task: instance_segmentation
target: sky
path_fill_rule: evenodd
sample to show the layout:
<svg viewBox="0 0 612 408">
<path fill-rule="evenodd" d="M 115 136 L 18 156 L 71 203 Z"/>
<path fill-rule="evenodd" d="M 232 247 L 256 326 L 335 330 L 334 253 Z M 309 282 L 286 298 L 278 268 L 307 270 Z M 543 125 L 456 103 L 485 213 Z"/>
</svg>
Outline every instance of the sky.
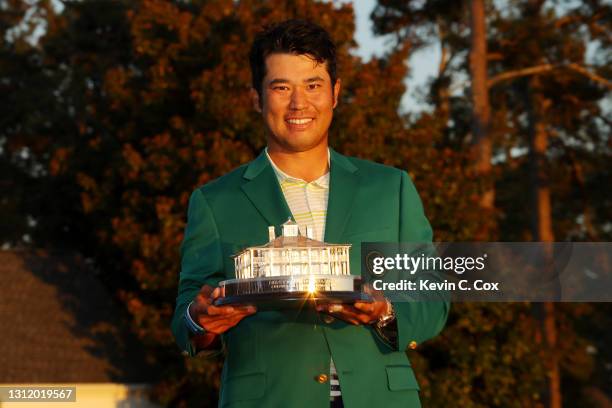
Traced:
<svg viewBox="0 0 612 408">
<path fill-rule="evenodd" d="M 428 108 L 416 95 L 419 88 L 425 85 L 430 74 L 436 72 L 440 56 L 440 49 L 435 45 L 412 53 L 409 59 L 408 64 L 410 71 L 405 83 L 407 87 L 407 91 L 402 100 L 401 110 L 405 112 L 419 112 Z M 356 30 L 355 37 L 358 47 L 355 53 L 367 61 L 373 56 L 381 56 L 384 52 L 390 48 L 387 37 L 374 36 L 370 19 L 370 14 L 373 10 L 376 4 L 376 0 L 331 0 L 340 3 L 352 3 L 355 11 L 356 21 Z M 59 0 L 52 0 L 52 3 L 58 11 L 63 8 Z M 41 35 L 44 31 L 42 31 L 37 35 Z"/>
<path fill-rule="evenodd" d="M 428 47 L 412 52 L 408 60 L 409 74 L 405 81 L 407 90 L 402 100 L 401 111 L 417 113 L 430 108 L 418 95 L 419 90 L 427 92 L 425 88 L 428 78 L 435 76 L 441 56 L 440 44 L 435 44 Z M 355 53 L 367 61 L 374 55 L 379 57 L 390 48 L 385 37 L 374 36 L 370 16 L 377 2 L 376 0 L 332 0 L 339 3 L 353 3 L 356 19 L 356 29 L 355 38 L 359 46 Z M 560 16 L 568 10 L 581 6 L 581 0 L 566 0 L 562 2 L 550 2 Z M 588 62 L 594 58 L 597 50 L 594 43 L 588 44 L 586 57 Z M 493 0 L 497 9 L 503 11 L 509 9 L 510 3 L 506 0 Z M 600 106 L 607 112 L 612 112 L 612 98 L 605 98 Z M 469 78 L 460 78 L 465 83 L 469 82 Z"/>
<path fill-rule="evenodd" d="M 410 70 L 405 82 L 407 91 L 402 100 L 401 111 L 406 112 L 419 112 L 428 108 L 417 96 L 418 89 L 426 84 L 431 72 L 435 74 L 440 57 L 440 50 L 438 46 L 434 45 L 412 53 L 409 58 L 408 65 Z M 355 53 L 367 61 L 373 56 L 380 56 L 390 48 L 388 38 L 374 35 L 370 15 L 376 4 L 376 0 L 331 0 L 337 3 L 352 3 L 355 11 L 356 23 L 356 30 L 355 37 L 358 47 Z M 51 0 L 57 12 L 64 8 L 59 0 Z M 33 37 L 34 41 L 45 32 L 42 26 Z M 38 0 L 30 0 L 34 3 Z"/>
<path fill-rule="evenodd" d="M 429 108 L 416 96 L 418 88 L 426 84 L 428 77 L 433 76 L 437 72 L 440 55 L 440 50 L 438 46 L 434 45 L 415 52 L 409 57 L 408 66 L 410 70 L 409 75 L 405 82 L 407 87 L 407 91 L 402 100 L 402 105 L 401 110 L 405 112 L 419 112 Z M 370 19 L 370 14 L 373 10 L 376 4 L 376 0 L 355 0 L 349 2 L 353 4 L 356 17 L 356 31 L 355 38 L 359 47 L 355 53 L 367 61 L 373 56 L 381 56 L 389 47 L 388 40 L 384 37 L 374 36 L 372 28 L 372 23 Z M 344 4 L 348 1 L 342 1 Z"/>
<path fill-rule="evenodd" d="M 439 44 L 434 44 L 411 53 L 408 62 L 409 73 L 405 81 L 407 90 L 402 100 L 400 111 L 405 112 L 415 113 L 432 108 L 422 100 L 419 94 L 428 91 L 425 87 L 428 80 L 436 74 L 441 54 Z M 389 38 L 384 36 L 374 36 L 370 16 L 376 4 L 376 0 L 322 0 L 337 3 L 352 3 L 355 12 L 356 26 L 355 39 L 358 45 L 354 53 L 367 61 L 373 56 L 380 56 L 386 51 L 390 49 Z M 562 5 L 554 3 L 560 14 L 566 9 L 580 6 L 580 0 L 566 0 Z M 497 8 L 502 10 L 508 6 L 508 0 L 494 0 Z M 607 101 L 603 104 L 606 111 L 612 111 L 612 102 Z M 60 0 L 51 0 L 58 11 L 62 8 Z M 44 29 L 41 28 L 35 37 L 44 33 Z M 588 54 L 592 54 L 594 47 L 590 47 Z M 35 3 L 40 0 L 28 0 Z M 469 77 L 464 79 L 469 82 Z"/>
</svg>

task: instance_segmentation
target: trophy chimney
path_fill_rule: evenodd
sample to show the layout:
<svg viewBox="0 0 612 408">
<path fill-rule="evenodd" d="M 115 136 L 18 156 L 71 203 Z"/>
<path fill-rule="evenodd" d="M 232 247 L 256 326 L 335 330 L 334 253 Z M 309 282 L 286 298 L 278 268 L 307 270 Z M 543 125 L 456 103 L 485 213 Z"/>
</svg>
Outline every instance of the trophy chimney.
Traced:
<svg viewBox="0 0 612 408">
<path fill-rule="evenodd" d="M 306 237 L 310 239 L 314 239 L 314 233 L 313 226 L 308 225 L 305 227 L 306 231 Z"/>
<path fill-rule="evenodd" d="M 268 229 L 269 236 L 269 240 L 270 242 L 274 240 L 276 238 L 275 235 L 275 227 L 273 226 L 269 226 Z"/>
</svg>

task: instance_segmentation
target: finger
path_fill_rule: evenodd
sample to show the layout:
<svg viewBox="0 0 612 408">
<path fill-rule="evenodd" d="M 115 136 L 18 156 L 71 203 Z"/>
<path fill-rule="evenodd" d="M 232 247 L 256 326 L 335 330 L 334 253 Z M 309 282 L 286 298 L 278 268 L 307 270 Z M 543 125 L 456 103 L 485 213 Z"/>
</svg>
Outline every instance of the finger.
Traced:
<svg viewBox="0 0 612 408">
<path fill-rule="evenodd" d="M 211 320 L 206 323 L 207 324 L 202 326 L 206 331 L 217 334 L 221 334 L 233 326 L 228 326 L 227 320 L 217 319 L 219 320 Z"/>
<path fill-rule="evenodd" d="M 230 327 L 234 325 L 234 320 L 238 317 L 242 318 L 248 316 L 247 314 L 237 313 L 229 315 L 222 314 L 216 315 L 210 315 L 199 319 L 200 325 L 207 330 L 217 332 L 219 328 L 228 325 Z"/>
<path fill-rule="evenodd" d="M 229 316 L 224 316 L 214 317 L 208 322 L 206 326 L 202 326 L 207 330 L 212 332 L 218 334 L 222 333 L 237 325 L 241 320 L 252 313 L 235 313 Z"/>
<path fill-rule="evenodd" d="M 256 307 L 251 305 L 245 305 L 243 306 L 224 306 L 221 308 L 229 308 L 215 316 L 218 316 L 223 319 L 230 318 L 234 315 L 243 315 L 245 316 L 253 314 L 257 311 Z"/>
<path fill-rule="evenodd" d="M 338 313 L 344 311 L 344 305 L 340 304 L 329 304 L 327 308 L 328 312 L 333 313 Z"/>
<path fill-rule="evenodd" d="M 354 325 L 361 325 L 361 322 L 353 318 L 343 318 L 344 321 Z"/>
<path fill-rule="evenodd" d="M 204 285 L 198 293 L 195 298 L 194 301 L 201 306 L 203 305 L 206 306 L 212 303 L 211 296 L 213 288 L 208 285 Z"/>
<path fill-rule="evenodd" d="M 355 308 L 353 305 L 345 304 L 346 305 L 341 305 L 343 309 L 336 311 L 340 313 L 345 313 L 349 314 L 354 315 L 361 313 L 362 313 L 362 311 Z"/>
<path fill-rule="evenodd" d="M 212 287 L 209 285 L 203 285 L 201 289 L 200 290 L 199 294 L 206 298 L 208 298 L 210 297 L 212 292 L 213 292 L 213 287 Z"/>
<path fill-rule="evenodd" d="M 234 307 L 230 306 L 217 306 L 209 305 L 207 309 L 207 314 L 213 316 L 226 315 L 230 314 L 234 312 Z"/>
<path fill-rule="evenodd" d="M 320 312 L 328 312 L 331 305 L 332 304 L 326 303 L 323 303 L 316 305 L 316 310 Z"/>
<path fill-rule="evenodd" d="M 372 303 L 356 302 L 354 305 L 356 310 L 358 310 L 362 312 L 366 312 L 367 314 L 374 315 L 378 317 L 386 312 L 388 307 L 386 301 L 377 301 Z"/>
<path fill-rule="evenodd" d="M 246 305 L 242 306 L 235 306 L 234 309 L 237 313 L 249 315 L 254 313 L 258 310 L 257 309 L 255 306 L 251 305 Z"/>
<path fill-rule="evenodd" d="M 354 308 L 345 306 L 343 312 L 337 313 L 335 315 L 343 316 L 343 320 L 351 319 L 352 320 L 367 324 L 371 323 L 377 320 L 378 316 L 373 313 L 364 313 Z"/>
<path fill-rule="evenodd" d="M 357 309 L 361 311 L 367 312 L 371 312 L 374 310 L 375 306 L 373 303 L 355 302 L 353 306 Z"/>
<path fill-rule="evenodd" d="M 361 323 L 362 322 L 364 324 L 368 324 L 372 323 L 377 319 L 370 315 L 366 314 L 358 314 L 357 317 Z"/>
<path fill-rule="evenodd" d="M 344 314 L 347 318 L 358 321 L 360 323 L 368 323 L 373 322 L 377 318 L 372 315 L 368 313 L 363 313 L 356 310 L 345 310 Z"/>
<path fill-rule="evenodd" d="M 213 299 L 217 299 L 219 297 L 220 293 L 221 292 L 219 287 L 216 287 L 212 293 L 212 297 Z"/>
</svg>

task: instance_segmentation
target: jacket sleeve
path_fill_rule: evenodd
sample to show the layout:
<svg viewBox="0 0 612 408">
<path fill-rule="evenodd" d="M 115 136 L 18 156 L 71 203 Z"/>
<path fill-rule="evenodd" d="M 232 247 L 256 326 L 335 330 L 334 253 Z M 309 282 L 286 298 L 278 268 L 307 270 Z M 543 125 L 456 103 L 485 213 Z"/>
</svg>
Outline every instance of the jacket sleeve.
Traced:
<svg viewBox="0 0 612 408">
<path fill-rule="evenodd" d="M 223 271 L 222 254 L 219 233 L 210 207 L 202 191 L 198 189 L 191 194 L 188 210 L 187 223 L 182 244 L 180 249 L 181 259 L 181 267 L 176 305 L 171 327 L 177 343 L 183 353 L 193 356 L 196 352 L 191 340 L 189 331 L 184 320 L 184 315 L 189 304 L 195 297 L 203 285 L 207 284 L 214 287 L 224 278 Z"/>
<path fill-rule="evenodd" d="M 441 291 L 434 300 L 430 298 L 426 301 L 414 301 L 392 302 L 396 317 L 398 332 L 397 350 L 405 350 L 413 341 L 419 344 L 437 335 L 445 325 L 450 308 L 450 303 L 446 294 Z M 402 172 L 400 189 L 399 242 L 431 243 L 433 234 L 431 226 L 425 215 L 421 201 L 414 185 L 406 172 Z M 426 277 L 432 281 L 442 281 L 439 275 L 434 273 Z"/>
</svg>

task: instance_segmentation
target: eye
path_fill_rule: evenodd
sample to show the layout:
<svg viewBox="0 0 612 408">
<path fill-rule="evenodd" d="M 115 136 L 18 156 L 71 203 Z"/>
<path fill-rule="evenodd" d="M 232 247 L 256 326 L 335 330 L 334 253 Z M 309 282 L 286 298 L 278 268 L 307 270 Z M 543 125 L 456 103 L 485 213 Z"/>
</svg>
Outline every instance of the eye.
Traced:
<svg viewBox="0 0 612 408">
<path fill-rule="evenodd" d="M 308 85 L 308 89 L 311 90 L 313 90 L 321 87 L 321 85 L 317 83 L 312 83 Z"/>
<path fill-rule="evenodd" d="M 277 85 L 279 86 L 275 86 L 274 85 L 273 90 L 278 91 L 285 91 L 289 89 L 287 86 L 281 85 Z"/>
</svg>

